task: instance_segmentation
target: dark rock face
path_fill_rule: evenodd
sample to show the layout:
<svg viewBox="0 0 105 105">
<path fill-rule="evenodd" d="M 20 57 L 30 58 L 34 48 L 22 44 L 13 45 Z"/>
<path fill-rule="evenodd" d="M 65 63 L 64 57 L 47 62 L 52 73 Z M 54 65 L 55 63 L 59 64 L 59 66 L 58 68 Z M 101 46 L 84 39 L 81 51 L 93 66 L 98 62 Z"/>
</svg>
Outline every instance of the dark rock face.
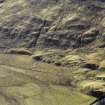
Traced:
<svg viewBox="0 0 105 105">
<path fill-rule="evenodd" d="M 96 105 L 105 105 L 105 99 L 101 100 L 101 101 L 96 103 Z"/>
<path fill-rule="evenodd" d="M 98 1 L 105 2 L 105 0 L 96 0 Z"/>
<path fill-rule="evenodd" d="M 98 69 L 98 66 L 94 64 L 87 64 L 83 67 L 88 68 L 94 70 Z"/>
<path fill-rule="evenodd" d="M 101 98 L 103 99 L 97 99 L 97 101 L 90 105 L 105 105 L 105 97 Z"/>
<path fill-rule="evenodd" d="M 6 0 L 0 0 L 0 3 L 2 3 Z"/>
<path fill-rule="evenodd" d="M 8 8 L 8 9 L 2 7 L 1 6 L 0 11 L 4 10 L 3 14 L 1 11 L 0 16 L 6 18 L 7 17 L 9 18 L 5 19 L 0 18 L 0 44 L 1 42 L 4 46 L 11 47 L 29 47 L 27 48 L 35 47 L 39 47 L 46 48 L 44 47 L 51 48 L 76 48 L 85 46 L 99 39 L 100 39 L 100 37 L 104 32 L 104 16 L 105 10 L 103 6 L 104 0 L 97 0 L 93 1 L 89 0 L 71 0 L 64 2 L 66 1 L 54 0 L 22 0 L 20 4 L 16 3 L 15 7 L 14 5 Z M 9 3 L 6 0 L 0 0 L 1 4 L 2 2 Z"/>
<path fill-rule="evenodd" d="M 92 90 L 91 95 L 97 98 L 94 102 L 89 105 L 105 105 L 105 96 L 104 92 L 98 91 L 93 91 Z"/>
</svg>

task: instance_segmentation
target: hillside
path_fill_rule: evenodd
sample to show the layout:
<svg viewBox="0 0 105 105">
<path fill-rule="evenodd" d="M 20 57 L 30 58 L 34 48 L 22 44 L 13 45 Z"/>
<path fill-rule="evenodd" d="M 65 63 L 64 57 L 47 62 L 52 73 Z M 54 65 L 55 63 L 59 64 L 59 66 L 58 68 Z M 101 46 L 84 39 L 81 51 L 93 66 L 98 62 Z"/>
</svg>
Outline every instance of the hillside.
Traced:
<svg viewBox="0 0 105 105">
<path fill-rule="evenodd" d="M 105 78 L 104 73 L 105 75 L 105 0 L 0 0 L 0 102 L 2 105 L 66 105 L 90 105 L 96 98 L 99 102 L 95 104 L 103 105 L 103 100 L 105 100 L 105 84 L 104 82 Z M 51 103 L 49 104 L 49 100 Z"/>
<path fill-rule="evenodd" d="M 38 47 L 45 48 L 49 48 L 47 47 L 54 48 L 76 48 L 84 46 L 86 46 L 91 43 L 97 40 L 98 40 L 98 42 L 97 47 L 104 46 L 104 41 L 103 43 L 104 37 L 104 28 L 105 24 L 104 21 L 105 5 L 104 1 L 100 0 L 49 0 L 19 0 L 2 0 L 0 4 L 0 38 L 1 48 L 16 47 L 26 47 L 30 48 L 35 47 L 40 48 Z"/>
</svg>

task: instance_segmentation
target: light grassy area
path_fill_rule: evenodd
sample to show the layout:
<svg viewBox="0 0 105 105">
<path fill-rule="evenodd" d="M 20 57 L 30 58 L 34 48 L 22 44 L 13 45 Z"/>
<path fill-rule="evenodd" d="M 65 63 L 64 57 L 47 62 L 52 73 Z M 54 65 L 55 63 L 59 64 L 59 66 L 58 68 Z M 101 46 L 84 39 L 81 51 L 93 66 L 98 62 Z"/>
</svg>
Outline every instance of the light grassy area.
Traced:
<svg viewBox="0 0 105 105">
<path fill-rule="evenodd" d="M 27 68 L 28 69 L 32 67 L 33 61 L 34 60 L 30 59 L 32 58 L 26 55 L 20 55 L 22 56 L 18 55 L 6 54 L 0 54 L 0 64 L 12 66 L 20 68 L 22 68 L 26 69 Z"/>
<path fill-rule="evenodd" d="M 23 16 L 27 13 L 28 13 L 30 9 L 28 7 L 24 0 L 17 0 L 19 1 L 15 0 L 6 0 L 8 1 L 4 2 L 3 7 L 2 5 L 0 9 L 1 13 L 0 11 L 1 18 L 0 16 L 0 22 L 4 22 L 6 20 L 10 20 L 10 17 L 13 16 L 14 16 L 14 12 L 16 16 L 17 14 L 19 17 L 19 15 Z M 16 8 L 16 7 L 21 10 L 18 11 L 15 11 L 11 8 Z M 24 9 L 24 13 L 23 11 Z M 22 22 L 22 21 L 21 20 L 21 22 Z"/>
<path fill-rule="evenodd" d="M 84 95 L 76 91 L 66 87 L 50 85 L 46 86 L 41 86 L 37 84 L 33 83 L 27 83 L 27 84 L 20 86 L 15 86 L 0 88 L 0 93 L 2 90 L 2 94 L 5 94 L 3 95 L 5 96 L 1 95 L 1 97 L 2 97 L 0 101 L 1 103 L 2 101 L 2 105 L 5 105 L 6 103 L 13 105 L 17 105 L 18 102 L 20 104 L 18 105 L 23 105 L 24 102 L 24 105 L 89 105 L 93 100 L 94 102 L 94 98 Z M 2 99 L 7 98 L 4 100 Z M 9 97 L 10 97 L 11 97 L 10 100 Z M 8 103 L 8 98 L 9 100 L 9 101 Z M 14 101 L 15 100 L 17 101 Z"/>
<path fill-rule="evenodd" d="M 105 85 L 104 81 L 99 80 L 101 81 L 97 80 L 99 81 L 95 80 L 97 81 L 93 80 L 95 81 L 87 81 L 89 80 L 85 81 L 87 80 L 83 81 L 79 84 L 79 88 L 80 87 L 83 92 L 84 90 L 84 93 L 88 93 L 88 94 L 92 92 L 92 91 L 97 92 L 98 90 L 101 94 L 102 91 L 104 94 L 105 90 Z"/>
<path fill-rule="evenodd" d="M 94 101 L 95 99 L 92 97 L 85 95 L 81 93 L 76 89 L 69 86 L 55 85 L 54 84 L 55 81 L 59 82 L 60 81 L 66 81 L 63 79 L 70 77 L 71 72 L 65 68 L 61 67 L 56 67 L 56 66 L 43 63 L 34 63 L 33 62 L 32 58 L 30 56 L 22 55 L 18 55 L 4 54 L 0 54 L 0 96 L 0 104 L 3 105 L 88 105 Z M 31 66 L 33 66 L 33 63 L 34 65 L 33 70 L 33 71 L 30 70 Z M 35 70 L 37 70 L 42 71 L 39 73 L 35 72 Z M 60 75 L 57 75 L 57 73 L 60 73 Z M 49 81 L 51 82 L 49 84 L 48 80 Z M 51 84 L 52 81 L 54 83 L 52 84 Z M 48 74 L 51 73 L 50 75 Z M 44 81 L 46 81 L 47 79 L 47 82 Z"/>
<path fill-rule="evenodd" d="M 8 50 L 7 49 L 6 53 L 11 54 L 17 54 L 28 55 L 32 55 L 31 51 L 27 50 L 29 49 L 23 48 L 13 48 Z"/>
<path fill-rule="evenodd" d="M 40 10 L 39 16 L 40 18 L 48 20 L 52 20 L 53 17 L 57 15 L 57 14 L 61 8 L 59 5 L 55 5 L 53 6 L 49 6 L 41 11 Z"/>
<path fill-rule="evenodd" d="M 3 54 L 1 54 L 0 57 L 0 62 L 1 60 L 0 64 L 3 65 L 9 66 L 10 69 L 11 65 L 14 69 L 17 68 L 23 69 L 25 71 L 31 75 L 34 75 L 34 78 L 38 78 L 37 79 L 45 82 L 49 82 L 57 84 L 65 85 L 69 85 L 71 81 L 72 77 L 71 72 L 68 71 L 70 70 L 64 67 L 59 67 L 49 64 L 38 62 L 33 61 L 33 60 L 30 56 L 22 55 L 21 56 L 19 55 Z"/>
<path fill-rule="evenodd" d="M 44 81 L 42 82 L 47 82 L 55 84 L 65 85 L 69 86 L 68 85 L 72 86 L 70 85 L 76 85 L 76 82 L 79 81 L 83 80 L 87 78 L 91 78 L 92 77 L 93 79 L 96 73 L 95 71 L 93 72 L 88 69 L 79 67 L 78 66 L 76 67 L 70 67 L 56 66 L 52 64 L 49 64 L 41 62 L 37 62 L 33 60 L 31 56 L 24 55 L 20 55 L 4 54 L 0 54 L 0 64 L 3 65 L 9 66 L 10 69 L 11 65 L 14 69 L 17 68 L 25 70 L 26 72 L 32 75 L 39 80 Z M 74 61 L 72 62 L 75 62 L 75 60 L 73 59 Z M 72 59 L 71 57 L 70 59 Z"/>
</svg>

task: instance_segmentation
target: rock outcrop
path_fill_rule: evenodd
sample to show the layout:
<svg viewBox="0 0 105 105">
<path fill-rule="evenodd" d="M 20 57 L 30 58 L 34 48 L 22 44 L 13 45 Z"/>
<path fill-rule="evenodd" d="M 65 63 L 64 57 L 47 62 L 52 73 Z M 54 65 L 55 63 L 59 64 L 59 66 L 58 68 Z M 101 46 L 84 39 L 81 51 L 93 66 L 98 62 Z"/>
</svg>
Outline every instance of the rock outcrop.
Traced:
<svg viewBox="0 0 105 105">
<path fill-rule="evenodd" d="M 33 48 L 31 47 L 38 48 L 66 48 L 76 48 L 85 46 L 97 40 L 104 40 L 104 33 L 105 21 L 104 23 L 105 17 L 105 10 L 104 1 L 102 0 L 93 0 L 95 1 L 87 0 L 49 0 L 20 0 L 16 1 L 8 0 L 0 0 L 0 29 L 0 46 L 1 48 L 22 47 Z M 104 45 L 104 42 L 103 42 L 96 46 L 100 46 Z"/>
</svg>

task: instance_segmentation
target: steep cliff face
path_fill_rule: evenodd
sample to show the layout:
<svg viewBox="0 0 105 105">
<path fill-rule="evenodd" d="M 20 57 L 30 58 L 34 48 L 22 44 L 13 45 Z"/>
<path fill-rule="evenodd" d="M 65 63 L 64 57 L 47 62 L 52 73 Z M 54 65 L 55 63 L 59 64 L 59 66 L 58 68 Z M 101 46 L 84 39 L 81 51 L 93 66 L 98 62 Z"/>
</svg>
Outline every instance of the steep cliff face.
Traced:
<svg viewBox="0 0 105 105">
<path fill-rule="evenodd" d="M 100 47 L 104 47 L 104 43 L 105 37 L 104 33 L 105 31 L 104 26 L 105 28 L 105 1 L 103 0 L 0 0 L 0 46 L 1 48 L 8 47 L 8 48 L 13 47 L 26 47 L 30 48 L 34 47 L 51 48 L 72 48 L 70 47 L 76 48 L 80 47 L 85 46 L 92 43 L 92 47 L 95 43 L 95 46 Z"/>
</svg>

